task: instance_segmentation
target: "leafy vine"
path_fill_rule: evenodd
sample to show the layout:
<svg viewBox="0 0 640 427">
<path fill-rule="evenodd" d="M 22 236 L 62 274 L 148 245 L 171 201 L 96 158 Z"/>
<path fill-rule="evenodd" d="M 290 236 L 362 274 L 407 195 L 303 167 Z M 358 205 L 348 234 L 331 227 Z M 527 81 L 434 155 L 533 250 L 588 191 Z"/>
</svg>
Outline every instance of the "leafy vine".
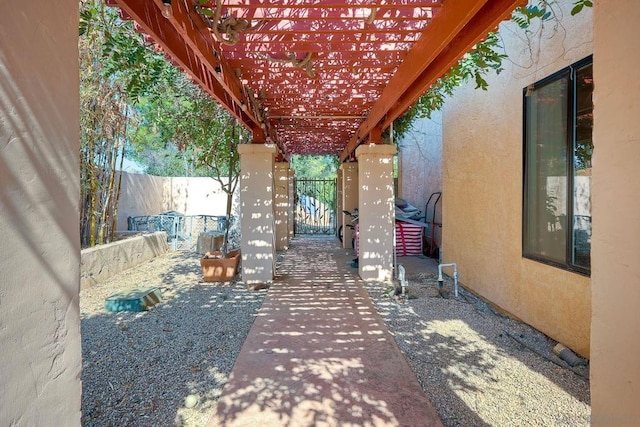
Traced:
<svg viewBox="0 0 640 427">
<path fill-rule="evenodd" d="M 433 112 L 442 108 L 447 97 L 452 95 L 455 88 L 473 79 L 477 89 L 487 90 L 488 84 L 485 78 L 489 72 L 494 71 L 498 74 L 503 70 L 502 63 L 507 57 L 502 46 L 497 32 L 492 32 L 482 41 L 476 44 L 473 50 L 468 53 L 445 75 L 436 81 L 421 98 L 400 117 L 393 122 L 393 140 L 398 141 L 411 129 L 412 125 L 417 118 L 430 118 Z M 512 14 L 511 21 L 515 22 L 521 29 L 527 29 L 536 19 L 543 22 L 556 19 L 550 6 L 555 2 L 551 0 L 540 0 L 533 4 L 517 8 Z M 579 13 L 586 7 L 593 7 L 593 0 L 574 0 L 571 16 Z M 389 128 L 382 137 L 389 138 Z"/>
</svg>

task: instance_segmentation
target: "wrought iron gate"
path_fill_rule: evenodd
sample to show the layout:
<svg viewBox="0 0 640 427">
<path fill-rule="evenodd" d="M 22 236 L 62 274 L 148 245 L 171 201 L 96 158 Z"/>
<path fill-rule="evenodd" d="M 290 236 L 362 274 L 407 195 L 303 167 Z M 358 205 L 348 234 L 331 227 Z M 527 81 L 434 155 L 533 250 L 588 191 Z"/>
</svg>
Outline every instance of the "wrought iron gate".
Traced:
<svg viewBox="0 0 640 427">
<path fill-rule="evenodd" d="M 336 180 L 306 179 L 295 179 L 295 234 L 336 234 Z"/>
</svg>

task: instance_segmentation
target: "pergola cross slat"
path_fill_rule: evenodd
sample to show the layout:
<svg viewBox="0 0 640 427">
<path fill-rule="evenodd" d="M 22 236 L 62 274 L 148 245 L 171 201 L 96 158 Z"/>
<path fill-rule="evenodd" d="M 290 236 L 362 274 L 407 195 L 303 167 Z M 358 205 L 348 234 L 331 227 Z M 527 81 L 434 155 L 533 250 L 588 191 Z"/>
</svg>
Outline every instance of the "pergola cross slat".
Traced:
<svg viewBox="0 0 640 427">
<path fill-rule="evenodd" d="M 345 162 L 358 145 L 367 142 L 380 143 L 381 132 L 400 116 L 439 78 L 516 7 L 525 4 L 525 0 L 413 0 L 372 2 L 360 0 L 274 0 L 267 3 L 259 0 L 210 0 L 204 4 L 194 0 L 172 0 L 171 18 L 161 16 L 162 0 L 109 0 L 139 24 L 143 31 L 153 38 L 169 57 L 244 125 L 253 131 L 255 143 L 274 141 L 285 158 L 292 154 L 336 154 Z M 212 17 L 221 19 L 214 23 Z"/>
</svg>

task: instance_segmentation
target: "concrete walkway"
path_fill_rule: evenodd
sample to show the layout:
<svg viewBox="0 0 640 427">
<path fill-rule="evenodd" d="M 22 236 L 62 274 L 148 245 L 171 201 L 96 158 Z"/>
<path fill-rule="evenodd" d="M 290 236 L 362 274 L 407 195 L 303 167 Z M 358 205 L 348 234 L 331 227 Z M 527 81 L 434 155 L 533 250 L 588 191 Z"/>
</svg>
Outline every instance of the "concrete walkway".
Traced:
<svg viewBox="0 0 640 427">
<path fill-rule="evenodd" d="M 299 237 L 293 240 L 278 270 L 278 276 L 273 284 L 244 344 L 209 425 L 218 426 L 442 426 L 438 416 L 410 369 L 403 355 L 377 313 L 355 269 L 347 265 L 352 257 L 347 250 L 339 249 L 337 239 L 330 237 Z"/>
</svg>

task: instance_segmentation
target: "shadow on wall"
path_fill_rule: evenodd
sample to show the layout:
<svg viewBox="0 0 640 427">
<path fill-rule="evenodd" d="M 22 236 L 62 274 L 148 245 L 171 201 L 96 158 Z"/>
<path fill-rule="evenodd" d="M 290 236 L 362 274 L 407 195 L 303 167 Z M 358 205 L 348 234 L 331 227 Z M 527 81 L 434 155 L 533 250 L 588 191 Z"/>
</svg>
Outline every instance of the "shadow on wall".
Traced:
<svg viewBox="0 0 640 427">
<path fill-rule="evenodd" d="M 394 237 L 394 205 L 393 186 L 387 186 L 373 188 L 373 194 L 381 194 L 390 195 L 390 197 L 361 201 L 362 210 L 359 217 L 358 228 L 358 254 L 361 277 L 365 280 L 381 281 L 385 282 L 393 279 L 393 259 Z M 379 216 L 369 213 L 371 211 L 376 212 Z"/>
<path fill-rule="evenodd" d="M 0 152 L 0 229 L 5 230 L 2 237 L 5 245 L 3 264 L 8 266 L 35 263 L 29 272 L 20 271 L 20 279 L 26 282 L 38 283 L 44 278 L 50 278 L 65 296 L 64 300 L 71 301 L 77 298 L 78 281 L 70 280 L 69 274 L 73 274 L 80 262 L 79 217 L 78 207 L 79 193 L 79 181 L 68 178 L 78 177 L 78 158 L 79 142 L 67 133 L 62 133 L 60 124 L 69 122 L 61 113 L 75 106 L 61 106 L 59 100 L 50 98 L 51 89 L 38 79 L 30 80 L 27 89 L 30 93 L 18 92 L 18 85 L 5 67 L 0 67 Z M 25 100 L 38 99 L 37 103 L 27 104 Z"/>
</svg>

